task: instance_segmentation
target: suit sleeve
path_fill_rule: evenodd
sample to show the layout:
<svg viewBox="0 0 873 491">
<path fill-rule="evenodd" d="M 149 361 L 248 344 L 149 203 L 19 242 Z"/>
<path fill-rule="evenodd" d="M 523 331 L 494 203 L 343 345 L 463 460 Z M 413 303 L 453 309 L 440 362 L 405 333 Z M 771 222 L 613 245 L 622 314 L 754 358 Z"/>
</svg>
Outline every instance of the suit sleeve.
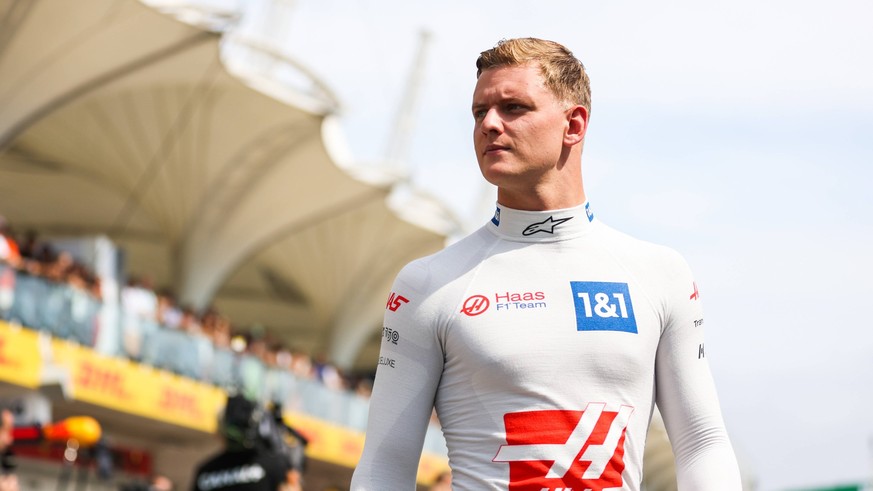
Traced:
<svg viewBox="0 0 873 491">
<path fill-rule="evenodd" d="M 673 252 L 665 264 L 668 268 L 665 274 L 664 325 L 656 357 L 656 402 L 662 414 L 675 457 L 678 486 L 679 490 L 740 491 L 742 487 L 738 464 L 724 424 L 713 379 L 706 358 L 703 331 L 704 318 L 698 288 L 685 261 Z"/>
<path fill-rule="evenodd" d="M 403 270 L 396 280 L 386 306 L 379 362 L 370 403 L 367 431 L 363 453 L 353 475 L 351 491 L 415 490 L 416 476 L 424 439 L 433 409 L 435 394 L 442 372 L 444 358 L 436 327 L 436 313 L 427 307 L 427 291 L 420 285 L 426 284 L 426 276 L 421 265 L 414 263 Z"/>
</svg>

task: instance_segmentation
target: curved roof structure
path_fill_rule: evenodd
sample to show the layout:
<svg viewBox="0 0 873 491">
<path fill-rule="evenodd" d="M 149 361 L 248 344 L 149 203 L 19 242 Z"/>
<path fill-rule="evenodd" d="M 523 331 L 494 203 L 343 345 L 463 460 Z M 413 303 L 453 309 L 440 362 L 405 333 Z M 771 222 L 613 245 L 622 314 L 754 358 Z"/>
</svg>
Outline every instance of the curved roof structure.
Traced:
<svg viewBox="0 0 873 491">
<path fill-rule="evenodd" d="M 403 219 L 388 199 L 396 187 L 397 179 L 364 177 L 350 169 L 341 153 L 333 116 L 338 105 L 314 78 L 284 61 L 314 88 L 309 91 L 281 86 L 223 58 L 223 35 L 173 18 L 135 0 L 86 0 L 74 2 L 20 2 L 0 0 L 0 212 L 18 230 L 34 229 L 40 236 L 108 236 L 124 250 L 126 272 L 151 276 L 157 285 L 171 287 L 183 302 L 198 309 L 213 304 L 238 324 L 260 323 L 291 344 L 306 350 L 327 352 L 340 367 L 372 363 L 375 355 L 364 348 L 377 342 L 383 304 L 395 273 L 408 261 L 443 247 L 448 231 L 441 217 Z M 274 56 L 236 42 L 233 49 Z"/>
</svg>

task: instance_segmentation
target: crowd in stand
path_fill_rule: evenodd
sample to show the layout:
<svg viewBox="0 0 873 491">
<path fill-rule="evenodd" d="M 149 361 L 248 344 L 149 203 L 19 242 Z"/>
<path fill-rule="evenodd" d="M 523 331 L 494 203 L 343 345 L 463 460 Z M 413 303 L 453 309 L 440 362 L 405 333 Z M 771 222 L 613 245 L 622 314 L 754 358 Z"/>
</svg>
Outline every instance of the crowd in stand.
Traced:
<svg viewBox="0 0 873 491">
<path fill-rule="evenodd" d="M 290 347 L 270 334 L 263 326 L 255 324 L 244 329 L 235 328 L 230 319 L 213 307 L 198 315 L 193 309 L 181 306 L 172 293 L 166 290 L 155 290 L 148 278 L 132 278 L 122 290 L 121 297 L 122 310 L 125 314 L 124 329 L 124 349 L 131 357 L 137 358 L 143 347 L 136 345 L 142 338 L 136 335 L 136 327 L 144 320 L 154 320 L 164 329 L 179 330 L 192 337 L 208 339 L 214 348 L 229 350 L 254 356 L 269 368 L 277 368 L 291 372 L 298 379 L 317 380 L 330 389 L 341 390 L 354 390 L 358 395 L 369 397 L 370 379 L 346 375 L 323 355 L 312 356 L 304 351 Z"/>
<path fill-rule="evenodd" d="M 35 232 L 29 231 L 21 242 L 17 241 L 5 219 L 0 215 L 0 262 L 5 263 L 14 268 L 33 276 L 41 277 L 55 283 L 64 283 L 88 293 L 99 300 L 101 295 L 99 278 L 85 266 L 75 261 L 69 252 L 57 250 L 51 243 L 37 241 Z"/>
<path fill-rule="evenodd" d="M 144 350 L 143 339 L 138 330 L 143 321 L 152 322 L 162 329 L 179 331 L 198 339 L 207 339 L 216 348 L 254 356 L 267 367 L 287 370 L 300 379 L 317 380 L 329 388 L 339 390 L 353 390 L 359 396 L 368 397 L 372 381 L 366 377 L 356 377 L 345 374 L 322 355 L 311 356 L 280 341 L 259 325 L 242 328 L 235 326 L 229 318 L 212 307 L 199 314 L 192 309 L 181 305 L 170 291 L 156 289 L 148 278 L 131 278 L 121 290 L 122 331 L 121 342 L 124 354 L 139 361 Z M 86 292 L 98 301 L 102 298 L 99 278 L 85 266 L 77 262 L 69 252 L 58 250 L 50 242 L 38 241 L 35 233 L 29 231 L 19 242 L 4 219 L 0 215 L 0 265 L 5 264 L 11 268 L 0 269 L 0 313 L 9 301 L 4 295 L 14 283 L 14 271 L 41 278 L 57 284 L 64 284 Z"/>
</svg>

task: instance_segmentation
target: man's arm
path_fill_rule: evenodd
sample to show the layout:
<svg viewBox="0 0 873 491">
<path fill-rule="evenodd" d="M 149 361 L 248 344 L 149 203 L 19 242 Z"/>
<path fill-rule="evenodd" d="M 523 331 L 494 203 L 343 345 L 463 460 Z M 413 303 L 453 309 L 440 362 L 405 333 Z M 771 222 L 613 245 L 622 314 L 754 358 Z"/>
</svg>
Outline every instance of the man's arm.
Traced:
<svg viewBox="0 0 873 491">
<path fill-rule="evenodd" d="M 673 273 L 668 274 L 665 293 L 666 317 L 656 359 L 656 399 L 665 423 L 675 456 L 679 490 L 740 491 L 742 487 L 737 461 L 725 428 L 714 383 L 706 358 L 703 331 L 703 317 L 699 291 L 685 262 L 676 254 L 672 262 Z"/>
<path fill-rule="evenodd" d="M 415 490 L 416 476 L 424 438 L 432 411 L 436 391 L 442 372 L 444 356 L 435 328 L 436 313 L 423 304 L 427 295 L 410 285 L 420 285 L 422 275 L 414 274 L 416 267 L 411 265 L 401 273 L 392 289 L 386 308 L 380 357 L 370 403 L 368 424 L 363 454 L 354 473 L 351 485 L 351 491 Z"/>
</svg>

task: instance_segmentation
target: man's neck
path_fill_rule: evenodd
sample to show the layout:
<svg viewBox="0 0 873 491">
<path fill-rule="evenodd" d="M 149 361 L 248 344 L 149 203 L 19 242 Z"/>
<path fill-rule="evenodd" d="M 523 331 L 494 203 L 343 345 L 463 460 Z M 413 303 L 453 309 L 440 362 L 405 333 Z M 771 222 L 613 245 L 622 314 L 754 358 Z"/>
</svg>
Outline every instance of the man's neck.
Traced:
<svg viewBox="0 0 873 491">
<path fill-rule="evenodd" d="M 515 192 L 498 187 L 497 203 L 513 209 L 527 211 L 540 211 L 572 208 L 581 205 L 586 202 L 586 197 L 582 187 L 564 192 L 555 192 L 554 188 L 546 192 L 537 192 L 537 190 L 531 190 L 527 192 Z"/>
<path fill-rule="evenodd" d="M 512 209 L 498 203 L 494 214 L 490 221 L 486 223 L 486 228 L 504 240 L 529 243 L 538 242 L 550 242 L 561 241 L 575 238 L 594 230 L 594 215 L 589 206 L 587 202 L 583 205 L 570 208 L 538 211 L 527 211 Z"/>
</svg>

